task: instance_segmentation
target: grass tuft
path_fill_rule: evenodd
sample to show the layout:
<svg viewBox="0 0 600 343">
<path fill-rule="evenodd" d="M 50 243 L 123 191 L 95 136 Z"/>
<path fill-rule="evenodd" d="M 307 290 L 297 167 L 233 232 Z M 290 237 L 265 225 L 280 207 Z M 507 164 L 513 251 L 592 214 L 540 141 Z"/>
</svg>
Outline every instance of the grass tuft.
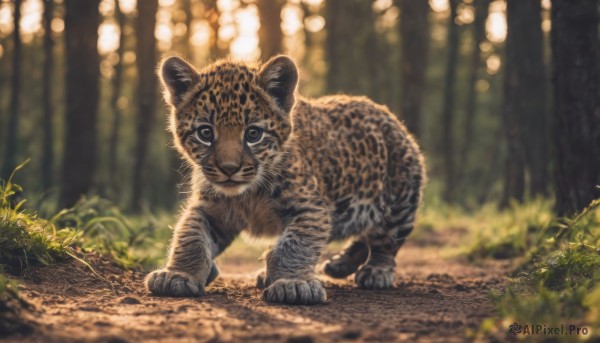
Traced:
<svg viewBox="0 0 600 343">
<path fill-rule="evenodd" d="M 22 209 L 25 200 L 16 203 L 15 197 L 22 192 L 22 187 L 12 182 L 15 172 L 21 169 L 28 161 L 18 166 L 8 180 L 0 180 L 0 233 L 0 271 L 9 272 L 13 274 L 19 274 L 31 264 L 49 264 L 68 256 L 67 252 L 69 248 L 79 237 L 78 233 L 68 229 L 58 229 L 47 220 L 39 219 L 35 214 Z"/>
<path fill-rule="evenodd" d="M 600 337 L 600 271 L 600 199 L 597 199 L 579 214 L 569 218 L 556 218 L 541 226 L 518 230 L 525 242 L 522 252 L 516 256 L 523 257 L 509 288 L 504 293 L 491 295 L 499 311 L 499 318 L 487 320 L 481 327 L 480 335 L 488 338 L 492 336 L 497 338 L 504 337 L 507 331 L 507 323 L 536 323 L 541 325 L 558 326 L 562 324 L 586 326 L 590 336 L 581 338 Z M 508 243 L 509 235 L 500 235 L 507 240 L 499 239 L 491 246 L 498 247 Z M 537 337 L 541 340 L 549 337 Z"/>
<path fill-rule="evenodd" d="M 39 218 L 35 212 L 24 209 L 25 199 L 17 203 L 16 198 L 23 191 L 20 186 L 12 182 L 14 174 L 6 181 L 0 180 L 0 272 L 4 271 L 18 276 L 29 266 L 38 264 L 46 265 L 67 259 L 74 258 L 87 265 L 81 255 L 92 251 L 100 253 L 115 261 L 125 268 L 133 268 L 157 264 L 160 255 L 148 254 L 149 248 L 156 244 L 154 238 L 157 234 L 155 227 L 162 226 L 156 219 L 133 219 L 134 224 L 110 201 L 97 197 L 83 198 L 71 208 L 62 210 L 48 219 Z M 24 166 L 26 162 L 16 168 L 15 173 Z M 168 231 L 163 229 L 162 236 L 168 235 Z"/>
</svg>

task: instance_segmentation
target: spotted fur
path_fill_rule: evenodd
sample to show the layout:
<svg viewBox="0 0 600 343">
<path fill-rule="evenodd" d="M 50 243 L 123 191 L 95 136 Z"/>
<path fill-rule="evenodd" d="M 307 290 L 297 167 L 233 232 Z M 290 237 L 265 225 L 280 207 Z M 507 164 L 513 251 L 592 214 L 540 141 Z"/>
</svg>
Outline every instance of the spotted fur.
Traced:
<svg viewBox="0 0 600 343">
<path fill-rule="evenodd" d="M 326 293 L 315 273 L 323 246 L 330 241 L 353 237 L 352 243 L 341 253 L 325 263 L 323 272 L 334 277 L 345 277 L 354 273 L 356 282 L 360 287 L 378 289 L 392 287 L 396 253 L 412 229 L 425 177 L 423 158 L 415 141 L 388 109 L 365 98 L 340 95 L 315 99 L 306 99 L 296 94 L 298 72 L 294 62 L 286 56 L 277 56 L 262 66 L 222 60 L 210 65 L 199 71 L 177 57 L 168 58 L 161 64 L 160 73 L 167 101 L 171 106 L 170 126 L 176 147 L 193 168 L 193 191 L 185 211 L 176 227 L 166 267 L 150 274 L 146 280 L 147 289 L 156 294 L 174 296 L 199 296 L 218 273 L 214 260 L 243 229 L 257 235 L 279 235 L 279 240 L 266 256 L 266 273 L 257 283 L 265 287 L 264 298 L 270 302 L 294 304 L 314 304 L 326 301 Z"/>
</svg>

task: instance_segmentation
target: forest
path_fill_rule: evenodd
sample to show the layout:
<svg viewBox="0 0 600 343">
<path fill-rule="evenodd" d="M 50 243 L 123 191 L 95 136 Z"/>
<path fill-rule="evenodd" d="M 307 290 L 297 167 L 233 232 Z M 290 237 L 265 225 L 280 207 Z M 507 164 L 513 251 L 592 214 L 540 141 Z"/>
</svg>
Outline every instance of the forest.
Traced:
<svg viewBox="0 0 600 343">
<path fill-rule="evenodd" d="M 328 342 L 333 341 L 464 341 L 510 341 L 517 334 L 534 341 L 600 339 L 600 1 L 589 0 L 1 0 L 0 11 L 0 341 L 139 341 L 143 340 Z M 174 225 L 191 190 L 191 167 L 176 152 L 168 127 L 169 107 L 165 104 L 156 68 L 166 56 L 180 56 L 199 69 L 221 58 L 262 63 L 279 54 L 289 55 L 299 67 L 299 94 L 312 98 L 334 94 L 364 95 L 389 108 L 414 136 L 424 154 L 428 179 L 414 230 L 397 257 L 396 285 L 391 290 L 371 292 L 355 288 L 349 280 L 322 279 L 330 298 L 325 306 L 267 306 L 254 286 L 254 272 L 261 267 L 261 255 L 274 241 L 242 237 L 217 259 L 222 275 L 207 290 L 207 296 L 196 299 L 171 299 L 151 296 L 143 287 L 143 277 L 163 263 Z M 536 325 L 565 328 L 559 336 L 530 331 Z M 334 242 L 322 255 L 330 258 L 343 244 Z"/>
</svg>

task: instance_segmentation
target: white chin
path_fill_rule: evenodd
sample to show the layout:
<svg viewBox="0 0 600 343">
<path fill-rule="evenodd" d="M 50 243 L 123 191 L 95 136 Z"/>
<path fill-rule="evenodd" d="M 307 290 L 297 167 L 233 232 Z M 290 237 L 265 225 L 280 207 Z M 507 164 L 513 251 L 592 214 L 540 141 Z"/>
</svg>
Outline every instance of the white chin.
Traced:
<svg viewBox="0 0 600 343">
<path fill-rule="evenodd" d="M 223 194 L 223 195 L 232 197 L 235 196 L 240 195 L 251 185 L 247 183 L 238 186 L 226 187 L 220 185 L 214 184 L 212 184 L 213 188 L 219 193 Z"/>
</svg>

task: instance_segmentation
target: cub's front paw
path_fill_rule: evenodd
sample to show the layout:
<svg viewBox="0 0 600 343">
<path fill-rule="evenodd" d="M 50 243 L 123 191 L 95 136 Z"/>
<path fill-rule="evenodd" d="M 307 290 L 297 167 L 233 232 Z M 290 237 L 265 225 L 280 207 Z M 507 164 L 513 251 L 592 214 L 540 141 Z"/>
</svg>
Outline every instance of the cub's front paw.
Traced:
<svg viewBox="0 0 600 343">
<path fill-rule="evenodd" d="M 150 273 L 145 280 L 146 289 L 155 295 L 163 296 L 182 297 L 197 297 L 202 295 L 205 293 L 203 284 L 195 277 L 190 274 L 184 272 L 165 269 L 161 269 Z"/>
<path fill-rule="evenodd" d="M 263 297 L 267 302 L 300 305 L 311 305 L 325 302 L 327 297 L 326 292 L 320 281 L 315 279 L 310 280 L 290 279 L 279 279 L 264 290 Z"/>
<path fill-rule="evenodd" d="M 394 278 L 394 268 L 386 266 L 377 266 L 365 265 L 356 272 L 355 277 L 355 281 L 359 287 L 367 289 L 385 289 L 389 288 L 393 286 Z"/>
</svg>

